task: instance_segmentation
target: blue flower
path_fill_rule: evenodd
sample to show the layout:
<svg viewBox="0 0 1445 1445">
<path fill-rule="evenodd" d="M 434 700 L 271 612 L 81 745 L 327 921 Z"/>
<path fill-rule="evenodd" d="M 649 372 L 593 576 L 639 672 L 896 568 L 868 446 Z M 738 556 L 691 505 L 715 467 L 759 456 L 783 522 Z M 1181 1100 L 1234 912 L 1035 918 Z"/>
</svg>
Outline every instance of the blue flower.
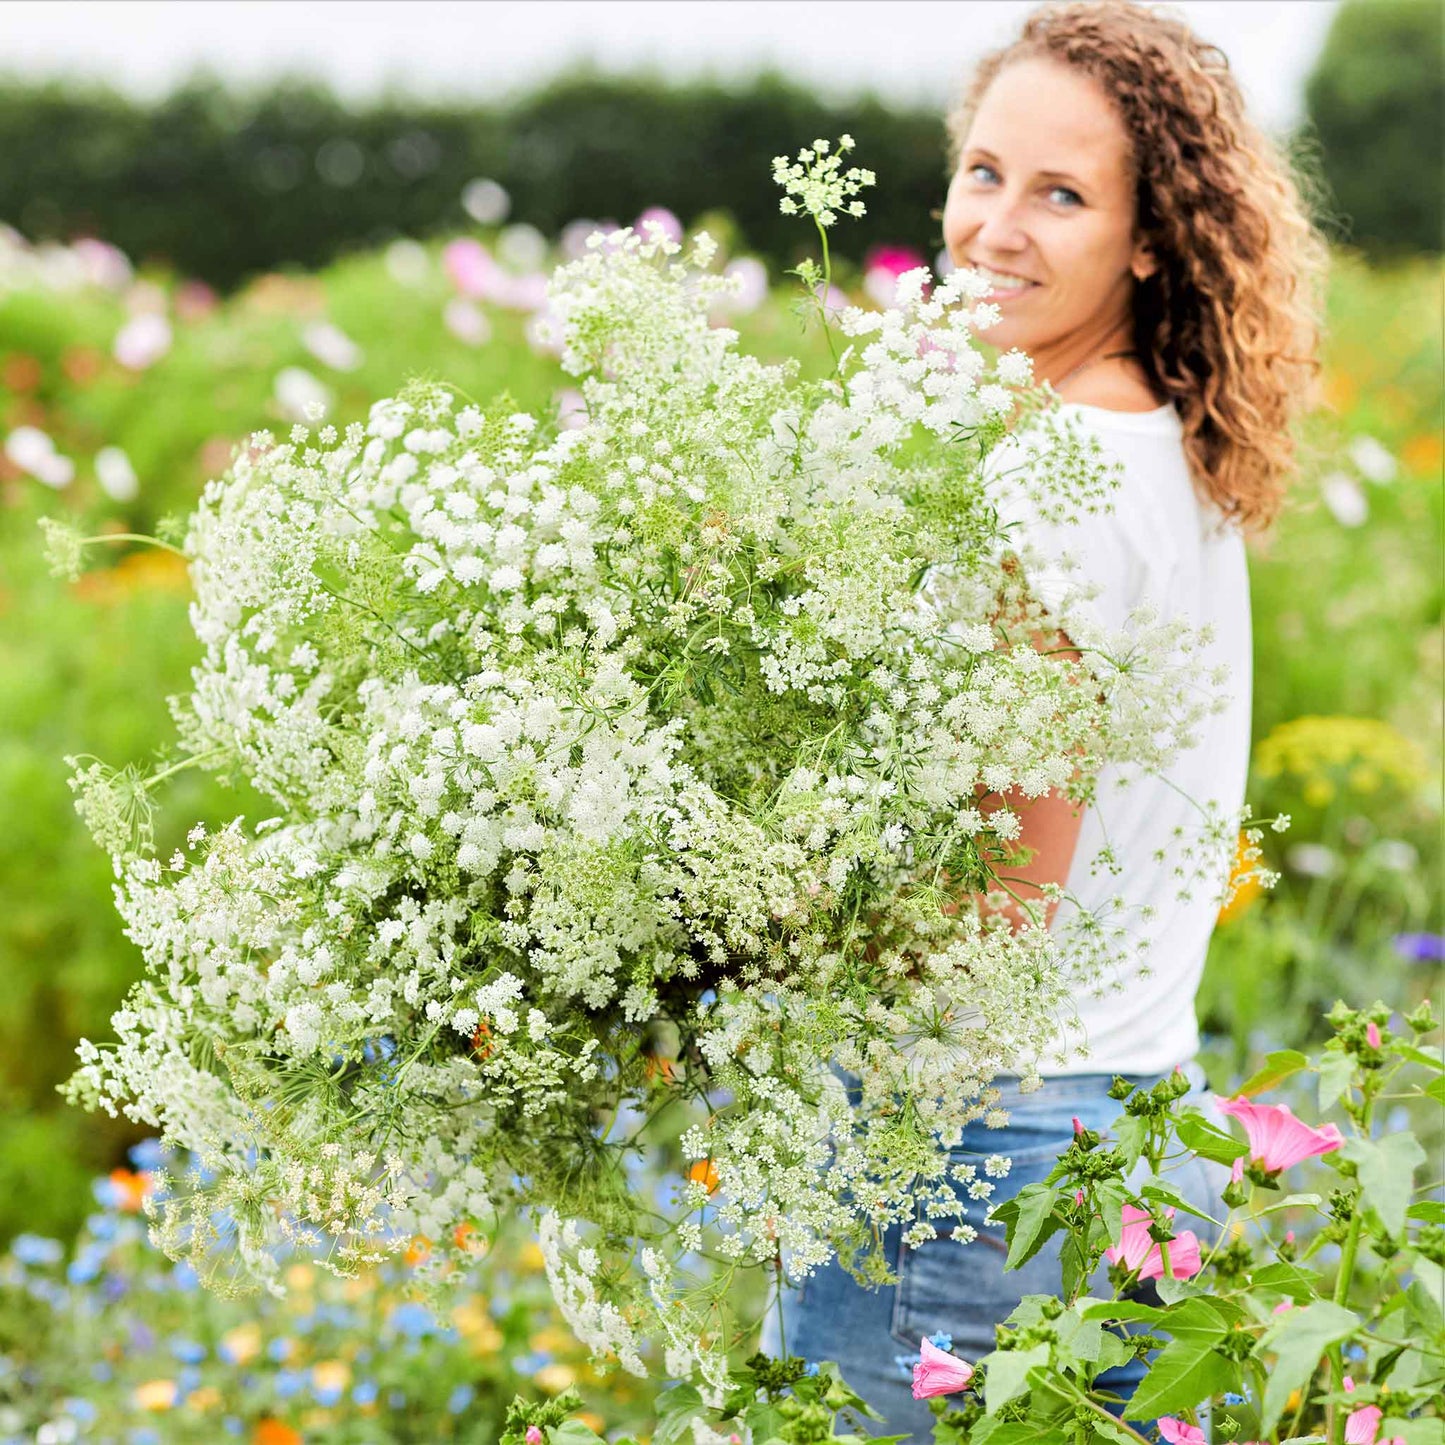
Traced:
<svg viewBox="0 0 1445 1445">
<path fill-rule="evenodd" d="M 91 1367 L 91 1376 L 98 1383 L 108 1383 L 112 1377 L 113 1373 L 112 1367 L 107 1361 L 95 1361 Z"/>
<path fill-rule="evenodd" d="M 157 1431 L 149 1427 L 140 1427 L 131 1430 L 127 1438 L 129 1445 L 162 1445 L 161 1438 Z"/>
<path fill-rule="evenodd" d="M 1428 932 L 1408 932 L 1395 935 L 1391 941 L 1396 953 L 1404 960 L 1415 963 L 1445 962 L 1445 935 Z"/>
<path fill-rule="evenodd" d="M 243 1434 L 245 1428 L 244 1423 L 240 1418 L 233 1415 L 228 1415 L 223 1418 L 222 1424 L 227 1433 L 234 1436 L 239 1436 Z"/>
<path fill-rule="evenodd" d="M 1247 1386 L 1244 1393 L 1226 1392 L 1222 1398 L 1224 1404 L 1232 1406 L 1241 1406 L 1251 1402 L 1253 1398 L 1252 1389 Z"/>
<path fill-rule="evenodd" d="M 394 1410 L 399 1410 L 403 1408 L 407 1402 L 407 1398 L 404 1392 L 400 1390 L 391 1390 L 388 1395 L 387 1400 L 388 1406 Z"/>
<path fill-rule="evenodd" d="M 460 1384 L 453 1390 L 448 1400 L 447 1409 L 452 1415 L 458 1415 L 464 1412 L 472 1402 L 475 1392 L 474 1387 L 469 1384 Z"/>
<path fill-rule="evenodd" d="M 952 1351 L 952 1337 L 948 1332 L 940 1330 L 928 1337 L 930 1342 L 940 1349 L 946 1351 Z"/>
<path fill-rule="evenodd" d="M 88 1283 L 99 1276 L 105 1257 L 104 1253 L 97 1255 L 92 1249 L 86 1249 L 76 1256 L 67 1267 L 66 1276 L 69 1283 L 78 1285 Z"/>
<path fill-rule="evenodd" d="M 919 1355 L 894 1355 L 895 1365 L 903 1378 L 911 1380 L 914 1366 L 919 1362 Z"/>
<path fill-rule="evenodd" d="M 379 1393 L 379 1388 L 376 1382 L 370 1379 L 363 1379 L 354 1385 L 352 1391 L 352 1399 L 355 1404 L 364 1406 L 374 1403 Z"/>
<path fill-rule="evenodd" d="M 273 1387 L 278 1398 L 287 1399 L 297 1394 L 306 1387 L 308 1380 L 307 1373 L 284 1369 L 277 1372 L 273 1378 Z"/>
<path fill-rule="evenodd" d="M 1363 1346 L 1358 1344 L 1352 1344 L 1345 1349 L 1344 1354 L 1346 1358 L 1356 1362 L 1365 1358 L 1366 1352 Z"/>
<path fill-rule="evenodd" d="M 167 1151 L 163 1149 L 158 1139 L 152 1137 L 141 1141 L 129 1149 L 127 1153 L 133 1167 L 138 1170 L 157 1170 L 163 1167 L 168 1157 Z"/>
<path fill-rule="evenodd" d="M 37 1266 L 58 1264 L 63 1257 L 64 1250 L 60 1240 L 29 1233 L 23 1233 L 16 1236 L 11 1244 L 11 1253 L 22 1265 Z"/>
<path fill-rule="evenodd" d="M 115 1237 L 119 1222 L 114 1215 L 102 1213 L 87 1215 L 85 1226 L 88 1232 L 98 1240 L 110 1241 Z"/>
<path fill-rule="evenodd" d="M 279 1336 L 269 1341 L 266 1348 L 266 1354 L 272 1360 L 279 1363 L 290 1356 L 294 1348 L 294 1342 L 287 1336 Z"/>
<path fill-rule="evenodd" d="M 814 1376 L 818 1375 L 820 1367 L 818 1362 L 809 1361 L 805 1364 L 804 1373 L 805 1376 Z"/>
<path fill-rule="evenodd" d="M 181 1337 L 173 1337 L 170 1347 L 173 1356 L 184 1363 L 193 1365 L 198 1364 L 206 1359 L 208 1352 L 207 1347 L 199 1342 Z"/>
<path fill-rule="evenodd" d="M 69 1397 L 62 1401 L 61 1409 L 78 1423 L 83 1425 L 93 1423 L 98 1415 L 98 1409 L 92 1402 L 80 1397 Z"/>
<path fill-rule="evenodd" d="M 414 1302 L 405 1302 L 400 1304 L 391 1312 L 390 1323 L 397 1332 L 410 1338 L 418 1338 L 436 1332 L 437 1323 L 432 1313 L 425 1305 Z"/>
<path fill-rule="evenodd" d="M 176 1288 L 185 1292 L 190 1292 L 199 1288 L 199 1276 L 193 1267 L 185 1261 L 179 1261 L 174 1264 L 170 1274 Z"/>
</svg>

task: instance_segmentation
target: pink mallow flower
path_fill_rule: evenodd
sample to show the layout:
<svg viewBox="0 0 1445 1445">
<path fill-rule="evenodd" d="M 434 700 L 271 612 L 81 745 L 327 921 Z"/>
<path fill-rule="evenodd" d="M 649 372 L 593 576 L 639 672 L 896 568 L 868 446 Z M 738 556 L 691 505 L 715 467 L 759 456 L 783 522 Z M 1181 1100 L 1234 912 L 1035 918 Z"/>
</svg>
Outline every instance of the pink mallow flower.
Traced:
<svg viewBox="0 0 1445 1445">
<path fill-rule="evenodd" d="M 1319 1128 L 1312 1128 L 1295 1117 L 1287 1105 L 1266 1105 L 1253 1103 L 1243 1096 L 1230 1100 L 1216 1096 L 1216 1102 L 1221 1112 L 1239 1119 L 1243 1124 L 1248 1140 L 1251 1161 L 1268 1173 L 1276 1173 L 1310 1157 L 1331 1152 L 1341 1147 L 1345 1141 L 1336 1125 L 1328 1123 Z"/>
<path fill-rule="evenodd" d="M 967 1389 L 974 1374 L 974 1369 L 969 1363 L 941 1349 L 926 1338 L 921 1341 L 920 1362 L 913 1366 L 912 1394 L 916 1400 Z"/>
<path fill-rule="evenodd" d="M 1207 1439 L 1202 1429 L 1175 1418 L 1165 1416 L 1157 1420 L 1160 1436 L 1171 1445 L 1207 1445 Z"/>
<path fill-rule="evenodd" d="M 1367 1405 L 1351 1411 L 1346 1420 L 1345 1429 L 1345 1440 L 1348 1445 L 1376 1445 L 1380 1421 L 1383 1413 L 1379 1406 Z"/>
<path fill-rule="evenodd" d="M 1149 1231 L 1151 1217 L 1148 1211 L 1126 1205 L 1123 1210 L 1123 1227 L 1120 1244 L 1105 1251 L 1105 1257 L 1112 1263 L 1121 1264 L 1130 1271 L 1137 1271 L 1141 1280 L 1163 1277 L 1164 1271 L 1162 1246 L 1151 1238 Z M 1188 1279 L 1203 1269 L 1198 1238 L 1192 1231 L 1183 1230 L 1168 1245 L 1171 1270 L 1174 1278 Z M 1169 1207 L 1165 1216 L 1172 1221 L 1175 1211 Z"/>
</svg>

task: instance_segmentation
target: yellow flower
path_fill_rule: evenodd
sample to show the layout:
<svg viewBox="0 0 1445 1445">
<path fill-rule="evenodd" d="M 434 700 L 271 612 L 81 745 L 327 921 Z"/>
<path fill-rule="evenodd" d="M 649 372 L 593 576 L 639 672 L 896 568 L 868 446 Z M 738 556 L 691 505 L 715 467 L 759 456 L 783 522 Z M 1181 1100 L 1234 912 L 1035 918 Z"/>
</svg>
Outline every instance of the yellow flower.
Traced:
<svg viewBox="0 0 1445 1445">
<path fill-rule="evenodd" d="M 317 1362 L 312 1368 L 313 1387 L 319 1391 L 332 1390 L 344 1391 L 351 1381 L 351 1371 L 346 1362 L 336 1359 Z"/>
<path fill-rule="evenodd" d="M 485 1300 L 478 1296 L 459 1304 L 452 1312 L 452 1322 L 470 1346 L 474 1355 L 482 1356 L 492 1353 L 501 1347 L 504 1339 L 487 1310 Z"/>
<path fill-rule="evenodd" d="M 602 1417 L 594 1412 L 585 1410 L 578 1413 L 576 1418 L 596 1434 L 601 1435 L 605 1427 L 606 1423 Z"/>
<path fill-rule="evenodd" d="M 140 1409 L 158 1412 L 170 1409 L 174 1405 L 178 1392 L 176 1381 L 169 1379 L 155 1379 L 139 1385 L 134 1389 L 133 1398 L 135 1406 Z"/>
<path fill-rule="evenodd" d="M 572 1367 L 560 1362 L 552 1362 L 543 1366 L 536 1371 L 533 1377 L 538 1386 L 549 1394 L 558 1394 L 576 1382 L 576 1372 Z"/>
<path fill-rule="evenodd" d="M 258 1323 L 249 1321 L 232 1329 L 222 1336 L 220 1344 L 235 1364 L 244 1366 L 258 1355 L 262 1346 L 262 1332 Z"/>
<path fill-rule="evenodd" d="M 299 1291 L 306 1291 L 313 1287 L 315 1279 L 315 1270 L 313 1266 L 303 1263 L 297 1263 L 288 1268 L 285 1275 L 286 1283 L 291 1287 Z"/>
<path fill-rule="evenodd" d="M 528 1240 L 523 1246 L 520 1252 L 520 1262 L 524 1268 L 532 1270 L 541 1270 L 544 1266 L 545 1261 L 540 1247 L 535 1240 Z"/>
<path fill-rule="evenodd" d="M 1425 755 L 1417 743 L 1383 720 L 1351 716 L 1309 715 L 1280 724 L 1259 744 L 1255 756 L 1255 770 L 1264 779 L 1288 775 L 1303 782 L 1306 801 L 1321 806 L 1332 800 L 1342 786 L 1371 793 L 1387 782 L 1408 793 L 1419 787 L 1429 775 Z"/>
<path fill-rule="evenodd" d="M 188 1407 L 196 1411 L 201 1411 L 217 1408 L 223 1404 L 223 1397 L 220 1391 L 216 1387 L 208 1385 L 196 1389 L 189 1394 L 185 1402 Z"/>
</svg>

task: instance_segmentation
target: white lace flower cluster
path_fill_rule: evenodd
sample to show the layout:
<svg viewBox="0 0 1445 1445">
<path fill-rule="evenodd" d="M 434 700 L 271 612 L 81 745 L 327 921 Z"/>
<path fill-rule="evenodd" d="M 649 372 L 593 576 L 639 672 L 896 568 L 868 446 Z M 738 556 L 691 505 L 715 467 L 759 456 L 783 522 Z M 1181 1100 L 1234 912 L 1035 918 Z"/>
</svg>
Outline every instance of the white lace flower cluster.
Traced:
<svg viewBox="0 0 1445 1445">
<path fill-rule="evenodd" d="M 441 1295 L 458 1279 L 455 1232 L 521 1205 L 547 1212 L 542 1245 L 560 1302 L 584 1340 L 638 1370 L 647 1339 L 665 1344 L 668 1371 L 718 1384 L 723 1334 L 708 1324 L 732 1275 L 694 1279 L 699 1250 L 740 1269 L 788 1253 L 806 1270 L 872 1222 L 957 1215 L 954 1181 L 986 1196 L 990 1180 L 947 1174 L 946 1144 L 996 1105 L 987 1084 L 1003 1068 L 1032 1069 L 1056 1036 L 1071 980 L 1113 956 L 1103 929 L 1080 951 L 1035 923 L 1015 935 L 992 906 L 1020 820 L 976 806 L 986 791 L 1067 789 L 1084 800 L 1103 761 L 1158 763 L 1195 715 L 1181 630 L 1152 624 L 1086 648 L 1083 663 L 1004 643 L 1000 614 L 1042 625 L 1045 615 L 1003 553 L 981 463 L 1013 421 L 1042 405 L 1017 352 L 989 371 L 971 337 L 990 317 L 971 274 L 903 276 L 894 309 L 839 318 L 852 347 L 822 384 L 744 355 L 707 317 L 730 280 L 712 275 L 706 237 L 687 253 L 658 229 L 604 235 L 554 277 L 549 297 L 565 364 L 581 378 L 587 420 L 571 430 L 500 405 L 485 411 L 430 383 L 375 404 L 365 424 L 257 435 L 205 494 L 187 535 L 201 660 L 173 712 L 190 758 L 249 780 L 276 808 L 263 822 L 192 833 L 185 851 L 162 864 L 137 826 L 149 783 L 94 766 L 77 771 L 81 807 L 116 860 L 118 907 L 147 967 L 106 1046 L 84 1041 L 69 1097 L 141 1120 L 213 1161 L 210 1179 L 161 1203 L 160 1239 L 194 1254 L 230 1239 L 242 1274 L 270 1281 L 279 1249 L 337 1235 L 337 1268 L 424 1236 L 435 1246 L 423 1278 Z M 696 1113 L 683 1138 L 671 1217 L 627 1173 L 618 1119 L 681 1105 Z M 1058 516 L 1106 497 L 1108 480 L 1076 433 L 1057 427 L 1032 495 Z M 819 142 L 805 205 L 839 207 L 853 183 Z M 865 1079 L 857 1109 L 834 1084 L 830 1060 Z"/>
</svg>

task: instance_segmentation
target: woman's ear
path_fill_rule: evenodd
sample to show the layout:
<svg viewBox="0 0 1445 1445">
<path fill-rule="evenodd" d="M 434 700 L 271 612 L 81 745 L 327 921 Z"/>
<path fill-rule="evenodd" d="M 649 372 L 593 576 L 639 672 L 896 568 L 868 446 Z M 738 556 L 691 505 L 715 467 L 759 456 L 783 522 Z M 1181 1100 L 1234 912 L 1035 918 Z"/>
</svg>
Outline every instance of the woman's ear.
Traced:
<svg viewBox="0 0 1445 1445">
<path fill-rule="evenodd" d="M 1131 270 L 1135 277 L 1136 281 L 1142 282 L 1152 275 L 1157 268 L 1157 263 L 1150 244 L 1146 242 L 1141 244 L 1136 250 L 1131 265 Z"/>
</svg>

